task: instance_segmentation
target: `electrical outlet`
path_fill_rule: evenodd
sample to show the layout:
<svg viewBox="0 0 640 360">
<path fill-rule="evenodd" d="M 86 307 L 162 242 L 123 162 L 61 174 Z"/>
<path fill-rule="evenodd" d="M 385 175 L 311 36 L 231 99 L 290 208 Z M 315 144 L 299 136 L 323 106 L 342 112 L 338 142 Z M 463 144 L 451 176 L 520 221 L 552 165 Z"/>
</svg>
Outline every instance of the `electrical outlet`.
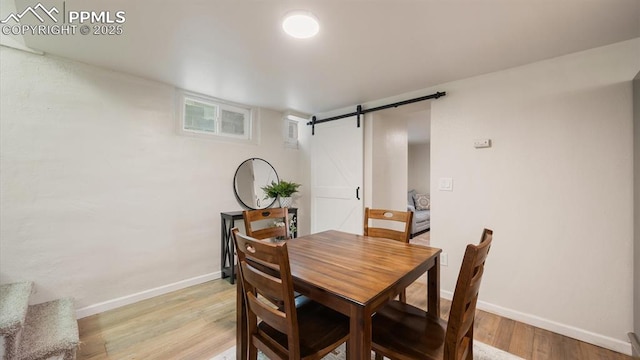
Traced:
<svg viewBox="0 0 640 360">
<path fill-rule="evenodd" d="M 442 252 L 440 256 L 440 260 L 441 266 L 448 266 L 448 253 L 446 253 Z"/>
</svg>

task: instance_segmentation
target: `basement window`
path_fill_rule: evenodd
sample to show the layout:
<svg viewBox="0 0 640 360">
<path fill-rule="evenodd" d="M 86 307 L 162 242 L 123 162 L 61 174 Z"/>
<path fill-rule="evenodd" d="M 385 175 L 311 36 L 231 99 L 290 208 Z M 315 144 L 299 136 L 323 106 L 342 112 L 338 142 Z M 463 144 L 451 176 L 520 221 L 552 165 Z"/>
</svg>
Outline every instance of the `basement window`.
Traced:
<svg viewBox="0 0 640 360">
<path fill-rule="evenodd" d="M 251 108 L 245 106 L 234 104 L 221 100 L 203 95 L 180 90 L 178 93 L 178 116 L 180 127 L 180 132 L 185 135 L 190 135 L 230 140 L 250 141 L 252 138 L 252 127 L 253 125 Z"/>
</svg>

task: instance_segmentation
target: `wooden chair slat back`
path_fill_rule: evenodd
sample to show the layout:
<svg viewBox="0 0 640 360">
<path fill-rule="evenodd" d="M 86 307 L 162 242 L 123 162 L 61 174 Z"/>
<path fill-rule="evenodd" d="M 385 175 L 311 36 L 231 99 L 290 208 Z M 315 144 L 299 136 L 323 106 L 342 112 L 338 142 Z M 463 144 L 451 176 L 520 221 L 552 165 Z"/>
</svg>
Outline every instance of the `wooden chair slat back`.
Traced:
<svg viewBox="0 0 640 360">
<path fill-rule="evenodd" d="M 484 230 L 483 228 L 483 234 L 482 232 L 481 238 L 479 243 L 481 244 L 486 241 L 491 241 L 493 236 L 493 231 L 490 229 L 485 228 Z M 486 259 L 486 256 L 485 257 Z"/>
<path fill-rule="evenodd" d="M 299 340 L 293 286 L 286 242 L 274 243 L 262 241 L 240 234 L 235 227 L 232 232 L 238 254 L 239 274 L 245 298 L 247 302 L 248 316 L 248 329 L 250 336 L 255 336 L 264 342 L 275 343 L 274 341 L 264 338 L 264 334 L 259 333 L 256 325 L 258 318 L 289 337 L 290 343 L 298 344 Z M 274 300 L 284 305 L 281 309 L 274 305 Z M 259 294 L 267 298 L 259 298 Z"/>
<path fill-rule="evenodd" d="M 289 215 L 288 208 L 266 208 L 268 209 L 246 210 L 243 212 L 243 216 L 246 233 L 249 236 L 255 239 L 263 239 L 277 237 L 282 237 L 286 239 L 290 239 L 289 222 Z M 274 221 L 283 222 L 285 226 L 271 226 L 274 224 L 268 224 L 266 227 L 258 228 L 258 224 L 253 224 L 257 222 L 265 223 L 265 220 L 272 220 Z"/>
<path fill-rule="evenodd" d="M 289 324 L 285 313 L 275 308 L 268 307 L 266 303 L 253 296 L 248 296 L 248 305 L 252 313 L 256 316 L 269 324 L 274 328 L 283 333 L 287 333 Z M 252 293 L 249 295 L 253 295 Z"/>
<path fill-rule="evenodd" d="M 468 244 L 466 249 L 457 282 L 451 306 L 445 338 L 444 359 L 465 359 L 472 346 L 473 336 L 473 327 L 479 290 L 484 269 L 484 265 L 491 246 L 493 231 L 485 228 L 479 245 Z"/>
<path fill-rule="evenodd" d="M 381 228 L 374 228 L 370 227 L 365 235 L 375 237 L 390 239 L 402 242 L 405 242 L 406 237 L 404 232 L 401 232 L 396 230 Z"/>
<path fill-rule="evenodd" d="M 267 273 L 248 263 L 245 262 L 241 264 L 245 282 L 249 283 L 254 288 L 259 289 L 259 293 L 274 301 L 282 301 L 286 296 L 282 283 L 282 280 Z"/>
<path fill-rule="evenodd" d="M 375 209 L 365 208 L 364 225 L 364 235 L 369 236 L 385 238 L 409 243 L 410 235 L 410 230 L 413 213 L 409 211 L 401 211 L 381 209 Z M 403 223 L 404 227 L 404 231 L 401 231 L 393 229 L 369 226 L 369 220 L 385 220 L 394 222 Z"/>
</svg>

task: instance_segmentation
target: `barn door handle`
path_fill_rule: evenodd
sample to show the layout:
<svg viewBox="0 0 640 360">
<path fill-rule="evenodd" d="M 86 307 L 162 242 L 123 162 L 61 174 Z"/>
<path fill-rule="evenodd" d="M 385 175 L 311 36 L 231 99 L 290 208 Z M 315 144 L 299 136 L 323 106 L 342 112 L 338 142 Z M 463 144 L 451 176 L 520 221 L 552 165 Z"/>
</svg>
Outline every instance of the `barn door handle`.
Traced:
<svg viewBox="0 0 640 360">
<path fill-rule="evenodd" d="M 356 196 L 357 200 L 360 200 L 359 191 L 360 187 L 357 187 L 356 192 Z"/>
</svg>

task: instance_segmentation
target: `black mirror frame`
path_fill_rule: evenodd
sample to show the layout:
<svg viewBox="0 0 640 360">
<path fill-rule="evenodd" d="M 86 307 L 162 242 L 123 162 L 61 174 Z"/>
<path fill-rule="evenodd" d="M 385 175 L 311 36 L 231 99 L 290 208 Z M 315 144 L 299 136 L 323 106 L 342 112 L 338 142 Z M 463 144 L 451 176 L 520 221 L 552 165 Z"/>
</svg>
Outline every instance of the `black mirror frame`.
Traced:
<svg viewBox="0 0 640 360">
<path fill-rule="evenodd" d="M 264 209 L 269 208 L 275 203 L 277 199 L 275 197 L 266 207 L 256 208 L 248 205 L 239 197 L 238 190 L 236 184 L 237 177 L 239 169 L 248 161 L 258 160 L 262 161 L 271 167 L 275 175 L 277 181 L 279 182 L 279 177 L 277 172 L 273 166 L 267 161 L 261 158 L 249 158 L 241 163 L 236 170 L 233 181 L 233 187 L 235 196 L 239 203 L 246 208 L 250 210 Z M 264 186 L 269 185 L 268 183 Z"/>
</svg>

